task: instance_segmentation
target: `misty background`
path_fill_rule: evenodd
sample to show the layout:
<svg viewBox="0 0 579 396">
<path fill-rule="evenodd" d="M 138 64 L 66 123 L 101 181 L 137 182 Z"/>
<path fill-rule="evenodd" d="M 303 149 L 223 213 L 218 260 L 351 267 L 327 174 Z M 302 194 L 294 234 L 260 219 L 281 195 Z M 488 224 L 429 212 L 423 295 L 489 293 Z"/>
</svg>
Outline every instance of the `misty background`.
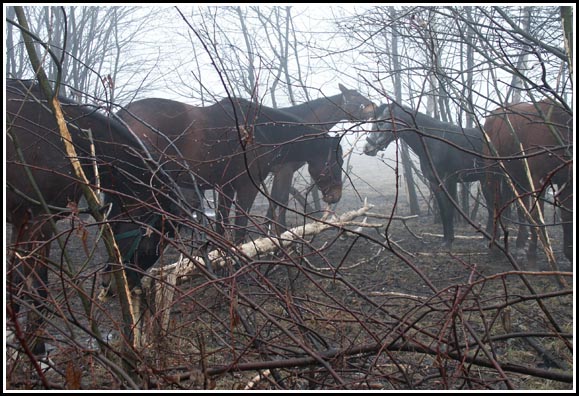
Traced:
<svg viewBox="0 0 579 396">
<path fill-rule="evenodd" d="M 54 59 L 62 59 L 62 83 L 67 87 L 66 94 L 81 102 L 95 103 L 112 112 L 134 100 L 150 97 L 163 97 L 198 106 L 207 106 L 229 95 L 247 98 L 271 107 L 285 107 L 339 93 L 338 83 L 357 90 L 377 104 L 384 102 L 386 95 L 440 120 L 470 127 L 482 124 L 486 114 L 501 104 L 554 97 L 573 106 L 572 85 L 562 21 L 562 6 L 489 6 L 477 7 L 443 6 L 387 6 L 362 4 L 342 6 L 314 5 L 261 6 L 113 6 L 24 6 L 31 32 L 47 46 L 36 45 L 51 78 L 56 79 L 57 70 Z M 350 177 L 345 187 L 366 186 L 376 191 L 392 188 L 397 162 L 407 157 L 414 158 L 413 166 L 405 165 L 400 182 L 423 187 L 415 157 L 401 144 L 402 152 L 396 157 L 394 144 L 377 157 L 366 157 L 361 151 L 372 123 L 345 123 L 334 126 L 334 132 L 341 135 Z M 5 8 L 5 76 L 12 78 L 33 78 L 13 8 L 8 4 Z"/>
</svg>

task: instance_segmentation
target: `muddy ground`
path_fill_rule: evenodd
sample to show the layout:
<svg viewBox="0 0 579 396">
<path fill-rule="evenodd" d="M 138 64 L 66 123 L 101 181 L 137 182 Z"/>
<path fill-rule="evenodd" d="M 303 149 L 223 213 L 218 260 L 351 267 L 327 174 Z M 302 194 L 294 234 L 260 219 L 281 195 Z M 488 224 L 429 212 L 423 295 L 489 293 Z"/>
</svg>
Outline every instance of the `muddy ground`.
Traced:
<svg viewBox="0 0 579 396">
<path fill-rule="evenodd" d="M 573 277 L 563 276 L 568 285 L 561 288 L 551 269 L 542 251 L 535 266 L 529 266 L 524 257 L 515 262 L 522 271 L 530 271 L 522 277 L 506 254 L 488 249 L 488 243 L 472 225 L 462 222 L 456 225 L 457 238 L 451 252 L 441 247 L 442 226 L 434 222 L 426 187 L 420 184 L 422 216 L 410 217 L 404 183 L 396 183 L 392 161 L 354 155 L 342 200 L 333 208 L 338 215 L 362 207 L 364 199 L 374 206 L 370 212 L 396 217 L 392 220 L 368 217 L 366 223 L 382 223 L 379 228 L 364 228 L 353 234 L 345 231 L 357 229 L 357 223 L 336 227 L 275 253 L 254 258 L 238 257 L 236 262 L 211 274 L 197 274 L 178 284 L 173 300 L 168 331 L 156 336 L 151 328 L 160 316 L 144 318 L 146 342 L 134 350 L 138 376 L 134 383 L 124 374 L 119 336 L 121 327 L 119 304 L 115 297 L 104 303 L 96 299 L 99 272 L 107 262 L 102 242 L 95 243 L 95 228 L 87 216 L 58 222 L 73 266 L 69 275 L 53 270 L 50 279 L 50 305 L 56 308 L 45 331 L 53 368 L 40 377 L 23 354 L 7 361 L 5 381 L 8 389 L 46 388 L 91 389 L 159 388 L 164 389 L 434 389 L 573 389 L 568 381 L 572 377 Z M 563 257 L 561 226 L 547 228 L 560 271 L 572 271 L 572 265 Z M 159 262 L 171 264 L 179 257 L 178 247 L 186 254 L 192 252 L 188 232 L 183 232 L 183 240 L 166 250 Z M 258 220 L 267 211 L 267 201 L 261 197 L 252 210 Z M 57 247 L 50 255 L 56 269 L 66 260 Z M 294 226 L 310 220 L 295 214 L 288 217 Z M 473 223 L 484 223 L 487 215 L 481 206 Z M 80 303 L 80 293 L 93 302 L 85 311 Z M 552 208 L 547 208 L 546 219 L 557 220 Z M 8 353 L 13 352 L 14 340 L 8 340 Z M 512 244 L 517 230 L 511 229 Z"/>
</svg>

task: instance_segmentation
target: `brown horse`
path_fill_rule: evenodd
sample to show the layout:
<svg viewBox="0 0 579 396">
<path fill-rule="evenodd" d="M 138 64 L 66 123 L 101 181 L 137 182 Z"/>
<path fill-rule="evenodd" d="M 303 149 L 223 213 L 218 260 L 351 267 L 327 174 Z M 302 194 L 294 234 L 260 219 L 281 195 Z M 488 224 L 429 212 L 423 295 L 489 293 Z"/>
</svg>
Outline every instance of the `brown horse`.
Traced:
<svg viewBox="0 0 579 396">
<path fill-rule="evenodd" d="M 54 223 L 72 212 L 66 207 L 72 202 L 77 202 L 82 194 L 63 145 L 56 121 L 38 85 L 30 81 L 8 80 L 6 87 L 6 203 L 7 221 L 13 225 L 7 281 L 7 306 L 12 318 L 16 317 L 25 298 L 33 300 L 32 319 L 29 316 L 28 349 L 39 355 L 45 352 L 45 345 L 35 335 L 42 324 L 48 293 L 46 286 L 51 265 L 49 259 L 50 245 L 55 233 Z M 107 198 L 105 207 L 110 208 L 109 219 L 127 270 L 128 281 L 131 287 L 139 283 L 141 271 L 153 265 L 159 256 L 158 245 L 162 234 L 156 230 L 161 229 L 162 209 L 155 209 L 154 202 L 161 202 L 165 208 L 173 207 L 173 198 L 166 195 L 169 181 L 156 164 L 148 160 L 144 147 L 124 126 L 98 111 L 95 107 L 76 103 L 63 97 L 59 98 L 79 160 L 90 180 L 94 178 L 93 167 L 98 164 L 102 190 Z M 94 146 L 95 157 L 91 156 L 91 142 Z M 92 141 L 88 139 L 87 130 L 92 131 Z"/>
<path fill-rule="evenodd" d="M 202 190 L 215 189 L 219 192 L 217 232 L 224 234 L 224 224 L 227 220 L 232 203 L 237 204 L 235 242 L 240 243 L 245 237 L 249 211 L 259 191 L 263 192 L 262 183 L 275 166 L 285 163 L 308 162 L 310 174 L 322 193 L 325 203 L 335 203 L 341 198 L 342 184 L 341 176 L 342 152 L 339 139 L 328 136 L 325 130 L 303 125 L 301 120 L 287 113 L 239 98 L 228 98 L 206 107 L 197 107 L 171 100 L 151 98 L 134 102 L 116 114 L 143 140 L 149 143 L 172 171 L 182 187 Z"/>
<path fill-rule="evenodd" d="M 485 197 L 489 206 L 494 209 L 495 215 L 489 217 L 487 232 L 494 234 L 500 214 L 505 207 L 504 199 L 496 199 L 505 195 L 505 175 L 511 180 L 515 187 L 517 196 L 521 199 L 529 212 L 536 216 L 538 207 L 543 211 L 544 203 L 542 196 L 549 186 L 555 185 L 559 187 L 555 197 L 556 203 L 560 208 L 564 236 L 563 247 L 565 256 L 572 262 L 573 232 L 573 179 L 572 175 L 573 141 L 573 119 L 571 111 L 551 102 L 544 101 L 536 103 L 522 103 L 510 105 L 495 110 L 487 117 L 484 128 L 491 146 L 484 147 L 484 154 L 501 157 L 504 168 L 500 168 L 494 160 L 485 160 L 489 170 L 486 182 Z M 529 261 L 534 262 L 536 258 L 537 238 L 537 229 L 531 226 L 531 239 L 527 253 Z M 515 247 L 522 249 L 528 238 L 528 228 L 520 226 Z"/>
<path fill-rule="evenodd" d="M 327 132 L 339 122 L 344 120 L 348 121 L 367 120 L 375 116 L 376 105 L 356 90 L 348 89 L 339 83 L 340 94 L 313 100 L 294 106 L 278 109 L 301 119 L 306 123 L 319 125 L 321 129 Z M 273 221 L 274 225 L 286 227 L 286 218 L 285 214 L 289 198 L 294 173 L 303 166 L 305 162 L 289 162 L 277 166 L 273 171 L 273 179 L 270 205 L 266 216 Z"/>
</svg>

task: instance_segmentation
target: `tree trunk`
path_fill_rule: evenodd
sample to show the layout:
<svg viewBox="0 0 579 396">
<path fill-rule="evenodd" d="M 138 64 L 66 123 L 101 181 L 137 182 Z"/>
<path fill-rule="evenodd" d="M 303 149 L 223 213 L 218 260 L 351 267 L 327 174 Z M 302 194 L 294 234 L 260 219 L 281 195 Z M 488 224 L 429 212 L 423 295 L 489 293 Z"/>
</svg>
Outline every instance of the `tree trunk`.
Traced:
<svg viewBox="0 0 579 396">
<path fill-rule="evenodd" d="M 569 70 L 570 77 L 573 75 L 573 14 L 573 8 L 569 6 L 563 6 L 561 8 L 562 26 L 563 24 L 565 47 L 568 58 Z"/>
<path fill-rule="evenodd" d="M 401 156 L 404 178 L 407 186 L 408 196 L 408 200 L 411 215 L 420 215 L 420 209 L 419 207 L 415 184 L 412 172 L 411 160 L 408 147 L 405 142 L 401 141 Z M 398 51 L 398 34 L 395 28 L 392 32 L 392 62 L 394 70 L 400 70 Z M 402 92 L 400 75 L 395 73 L 394 77 L 395 97 L 398 102 L 402 103 Z M 396 20 L 397 18 L 396 8 L 392 7 L 389 9 L 392 20 Z"/>
</svg>

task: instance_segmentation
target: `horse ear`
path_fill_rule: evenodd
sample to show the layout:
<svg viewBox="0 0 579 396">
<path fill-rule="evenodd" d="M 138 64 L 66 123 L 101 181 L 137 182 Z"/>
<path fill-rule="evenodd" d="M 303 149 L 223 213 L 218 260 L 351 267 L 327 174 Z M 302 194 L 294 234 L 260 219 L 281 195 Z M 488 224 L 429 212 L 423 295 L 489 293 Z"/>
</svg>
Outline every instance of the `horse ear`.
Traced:
<svg viewBox="0 0 579 396">
<path fill-rule="evenodd" d="M 339 88 L 342 93 L 345 94 L 348 92 L 348 89 L 345 87 L 340 83 L 339 84 Z"/>
</svg>

